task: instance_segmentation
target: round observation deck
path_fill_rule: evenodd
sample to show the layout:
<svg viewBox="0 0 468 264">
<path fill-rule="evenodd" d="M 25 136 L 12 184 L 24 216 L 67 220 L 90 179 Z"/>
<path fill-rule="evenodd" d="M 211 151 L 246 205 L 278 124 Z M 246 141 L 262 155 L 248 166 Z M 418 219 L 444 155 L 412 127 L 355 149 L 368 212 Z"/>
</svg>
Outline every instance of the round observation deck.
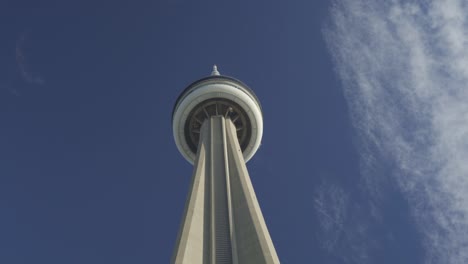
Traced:
<svg viewBox="0 0 468 264">
<path fill-rule="evenodd" d="M 246 162 L 252 157 L 259 148 L 263 132 L 263 118 L 260 104 L 258 99 L 254 93 L 247 85 L 236 79 L 229 77 L 220 75 L 215 65 L 212 74 L 212 75 L 194 82 L 185 89 L 178 98 L 173 109 L 172 120 L 174 138 L 178 149 L 187 161 L 193 164 L 196 157 L 198 145 L 200 137 L 200 130 L 204 120 L 212 116 L 216 116 L 221 115 L 232 120 L 237 130 L 237 137 Z"/>
</svg>

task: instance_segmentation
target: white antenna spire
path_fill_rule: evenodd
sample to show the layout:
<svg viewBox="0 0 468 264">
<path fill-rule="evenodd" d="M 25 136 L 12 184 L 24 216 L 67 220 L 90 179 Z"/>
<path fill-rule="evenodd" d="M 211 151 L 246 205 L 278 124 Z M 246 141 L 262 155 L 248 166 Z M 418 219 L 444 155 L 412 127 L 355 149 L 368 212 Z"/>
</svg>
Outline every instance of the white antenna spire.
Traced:
<svg viewBox="0 0 468 264">
<path fill-rule="evenodd" d="M 212 70 L 211 76 L 219 76 L 220 74 L 217 69 L 216 63 L 213 67 L 213 72 Z"/>
</svg>

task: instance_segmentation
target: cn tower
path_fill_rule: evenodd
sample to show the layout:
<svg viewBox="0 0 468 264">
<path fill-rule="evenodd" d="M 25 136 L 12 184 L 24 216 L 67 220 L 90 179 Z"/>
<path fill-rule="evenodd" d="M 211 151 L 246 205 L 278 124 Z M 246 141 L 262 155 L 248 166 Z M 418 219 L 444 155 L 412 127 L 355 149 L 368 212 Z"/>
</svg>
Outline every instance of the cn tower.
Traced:
<svg viewBox="0 0 468 264">
<path fill-rule="evenodd" d="M 172 117 L 173 133 L 177 148 L 186 160 L 194 165 L 192 180 L 173 256 L 172 263 L 182 264 L 245 264 L 280 263 L 263 217 L 245 164 L 259 148 L 263 132 L 263 116 L 259 100 L 251 89 L 240 81 L 220 74 L 214 65 L 211 76 L 195 81 L 184 90 L 175 103 Z"/>
</svg>

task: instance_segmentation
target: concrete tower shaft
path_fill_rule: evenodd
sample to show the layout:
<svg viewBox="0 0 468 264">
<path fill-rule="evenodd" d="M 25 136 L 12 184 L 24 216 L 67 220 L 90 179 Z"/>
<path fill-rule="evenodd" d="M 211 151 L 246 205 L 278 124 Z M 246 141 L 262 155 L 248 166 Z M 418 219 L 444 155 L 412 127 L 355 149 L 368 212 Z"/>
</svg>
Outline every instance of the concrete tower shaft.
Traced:
<svg viewBox="0 0 468 264">
<path fill-rule="evenodd" d="M 202 124 L 201 137 L 190 192 L 187 199 L 184 217 L 179 233 L 172 263 L 211 264 L 245 264 L 280 263 L 261 212 L 245 163 L 237 138 L 235 126 L 231 119 L 223 116 L 212 116 Z"/>
<path fill-rule="evenodd" d="M 251 89 L 241 82 L 230 77 L 221 76 L 215 66 L 211 76 L 195 82 L 185 89 L 177 100 L 173 113 L 173 128 L 175 142 L 182 155 L 195 166 L 192 181 L 172 261 L 178 264 L 275 264 L 279 261 L 263 217 L 245 164 L 256 152 L 260 144 L 263 131 L 263 118 L 259 101 Z"/>
</svg>

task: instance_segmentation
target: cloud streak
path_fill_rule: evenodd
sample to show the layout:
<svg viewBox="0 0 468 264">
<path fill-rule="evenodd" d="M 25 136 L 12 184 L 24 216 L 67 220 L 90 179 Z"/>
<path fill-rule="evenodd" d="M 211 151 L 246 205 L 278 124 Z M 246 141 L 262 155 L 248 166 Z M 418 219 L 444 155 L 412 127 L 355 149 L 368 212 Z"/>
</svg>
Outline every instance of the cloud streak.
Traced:
<svg viewBox="0 0 468 264">
<path fill-rule="evenodd" d="M 324 34 L 335 63 L 337 72 L 341 79 L 355 129 L 361 156 L 363 182 L 376 200 L 382 188 L 383 176 L 372 173 L 379 164 L 390 166 L 392 176 L 410 204 L 412 215 L 422 236 L 426 263 L 468 263 L 468 45 L 468 2 L 460 0 L 409 1 L 359 0 L 334 1 L 330 22 L 324 29 Z"/>
<path fill-rule="evenodd" d="M 369 263 L 370 257 L 369 252 L 375 249 L 375 245 L 369 239 L 370 234 L 368 228 L 370 224 L 369 219 L 363 219 L 362 216 L 364 211 L 361 205 L 357 202 L 356 197 L 350 197 L 350 193 L 339 185 L 328 181 L 324 181 L 314 188 L 313 206 L 318 227 L 316 231 L 315 237 L 320 247 L 327 255 L 339 260 L 343 263 Z"/>
<path fill-rule="evenodd" d="M 344 227 L 347 218 L 348 198 L 344 191 L 337 186 L 333 185 L 328 186 L 323 184 L 315 190 L 314 205 L 314 209 L 318 214 L 318 223 L 320 227 L 319 241 L 321 242 L 321 247 L 330 253 L 336 248 L 339 241 L 346 231 Z"/>
<path fill-rule="evenodd" d="M 0 83 L 0 89 L 1 89 L 9 90 L 7 91 L 13 95 L 18 96 L 20 96 L 20 95 L 19 91 L 12 87 L 8 85 Z"/>
<path fill-rule="evenodd" d="M 16 52 L 16 59 L 17 65 L 21 75 L 22 79 L 26 82 L 31 84 L 42 85 L 44 84 L 44 80 L 37 74 L 31 72 L 28 66 L 26 58 L 24 51 L 24 45 L 26 41 L 27 37 L 27 33 L 23 33 L 19 38 L 16 44 L 15 50 Z"/>
</svg>

